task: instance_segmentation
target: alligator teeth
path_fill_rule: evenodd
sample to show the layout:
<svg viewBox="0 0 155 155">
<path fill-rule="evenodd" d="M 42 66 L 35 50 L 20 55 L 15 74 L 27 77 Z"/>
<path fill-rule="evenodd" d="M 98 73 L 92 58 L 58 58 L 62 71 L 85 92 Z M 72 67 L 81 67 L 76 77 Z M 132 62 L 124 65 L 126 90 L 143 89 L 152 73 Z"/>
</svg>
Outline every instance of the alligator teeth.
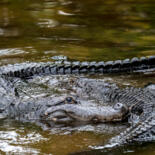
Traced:
<svg viewBox="0 0 155 155">
<path fill-rule="evenodd" d="M 52 121 L 56 122 L 57 120 L 57 118 L 51 118 Z"/>
<path fill-rule="evenodd" d="M 48 112 L 45 112 L 44 115 L 47 116 L 48 116 Z"/>
</svg>

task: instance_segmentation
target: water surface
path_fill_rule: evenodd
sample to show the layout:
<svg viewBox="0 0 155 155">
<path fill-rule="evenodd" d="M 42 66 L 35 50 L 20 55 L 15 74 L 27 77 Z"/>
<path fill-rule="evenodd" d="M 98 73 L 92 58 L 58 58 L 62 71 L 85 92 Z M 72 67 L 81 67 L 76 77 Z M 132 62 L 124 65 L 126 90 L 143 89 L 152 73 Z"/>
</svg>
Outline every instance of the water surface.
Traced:
<svg viewBox="0 0 155 155">
<path fill-rule="evenodd" d="M 61 55 L 66 57 L 71 60 L 110 60 L 121 59 L 129 57 L 130 58 L 136 56 L 147 56 L 155 54 L 155 40 L 154 36 L 155 32 L 155 14 L 154 10 L 155 6 L 153 0 L 120 0 L 122 1 L 112 0 L 105 1 L 99 0 L 25 0 L 1 0 L 0 5 L 0 55 L 1 63 L 12 63 L 24 61 L 51 61 L 53 56 L 57 56 Z"/>
</svg>

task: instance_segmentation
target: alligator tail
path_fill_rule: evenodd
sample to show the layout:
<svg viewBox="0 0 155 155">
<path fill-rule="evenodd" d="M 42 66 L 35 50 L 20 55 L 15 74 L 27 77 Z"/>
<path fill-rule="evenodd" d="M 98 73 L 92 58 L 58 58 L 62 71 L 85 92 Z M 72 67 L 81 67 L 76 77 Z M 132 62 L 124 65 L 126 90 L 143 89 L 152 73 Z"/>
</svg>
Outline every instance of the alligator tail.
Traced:
<svg viewBox="0 0 155 155">
<path fill-rule="evenodd" d="M 24 63 L 0 67 L 1 76 L 2 75 L 6 75 L 9 77 L 13 77 L 28 78 L 35 75 L 46 75 L 50 74 L 54 75 L 61 74 L 79 74 L 86 73 L 90 74 L 99 73 L 103 74 L 106 73 L 119 73 L 126 72 L 143 71 L 147 69 L 155 69 L 155 56 L 151 56 L 149 57 L 145 57 L 137 58 L 137 57 L 130 59 L 112 61 L 102 62 L 104 61 L 98 62 L 78 62 L 80 61 L 74 62 L 70 62 L 66 61 L 62 62 L 58 62 L 38 63 Z"/>
<path fill-rule="evenodd" d="M 133 141 L 137 142 L 138 141 L 149 141 L 147 140 L 151 141 L 154 140 L 154 135 L 152 135 L 152 129 L 154 133 L 155 119 L 155 114 L 152 114 L 152 115 L 148 117 L 145 121 L 141 122 L 141 121 L 133 126 L 130 127 L 125 130 L 124 132 L 117 136 L 111 139 L 110 142 L 111 145 L 114 144 L 117 146 L 120 145 L 129 144 L 133 142 Z"/>
</svg>

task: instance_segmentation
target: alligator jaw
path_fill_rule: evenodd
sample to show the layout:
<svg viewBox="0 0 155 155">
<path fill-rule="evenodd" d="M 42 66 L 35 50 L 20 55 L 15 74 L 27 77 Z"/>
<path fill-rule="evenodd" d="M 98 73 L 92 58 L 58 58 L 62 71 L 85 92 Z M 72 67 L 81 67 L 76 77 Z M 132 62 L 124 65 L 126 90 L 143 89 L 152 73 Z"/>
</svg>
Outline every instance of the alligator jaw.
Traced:
<svg viewBox="0 0 155 155">
<path fill-rule="evenodd" d="M 95 123 L 100 123 L 115 122 L 119 122 L 123 120 L 124 120 L 125 117 L 123 116 L 126 116 L 128 112 L 128 110 L 122 103 L 121 106 L 117 109 L 116 110 L 114 106 L 100 106 L 92 107 L 88 105 L 88 107 L 86 108 L 82 106 L 78 107 L 77 106 L 77 110 L 74 112 L 72 111 L 71 113 L 70 110 L 67 114 L 74 119 L 78 121 L 90 122 Z M 80 113 L 76 113 L 78 112 L 78 108 L 79 108 Z M 116 104 L 118 104 L 117 102 Z M 74 108 L 76 109 L 76 107 Z"/>
<path fill-rule="evenodd" d="M 43 118 L 46 120 L 55 122 L 56 123 L 60 123 L 79 122 L 89 122 L 94 123 L 103 122 L 101 123 L 110 122 L 115 122 L 122 121 L 125 117 L 123 116 L 127 115 L 128 110 L 124 105 L 120 103 L 116 103 L 115 106 L 95 106 L 94 104 L 84 103 L 80 102 L 80 103 L 74 102 L 74 100 L 71 101 L 73 102 L 72 104 L 69 102 L 65 100 L 69 99 L 67 97 L 64 101 L 64 104 L 61 103 L 63 103 L 62 101 L 60 102 L 61 104 L 56 104 L 56 106 L 49 107 L 44 113 L 44 114 Z M 77 103 L 75 104 L 73 103 Z"/>
</svg>

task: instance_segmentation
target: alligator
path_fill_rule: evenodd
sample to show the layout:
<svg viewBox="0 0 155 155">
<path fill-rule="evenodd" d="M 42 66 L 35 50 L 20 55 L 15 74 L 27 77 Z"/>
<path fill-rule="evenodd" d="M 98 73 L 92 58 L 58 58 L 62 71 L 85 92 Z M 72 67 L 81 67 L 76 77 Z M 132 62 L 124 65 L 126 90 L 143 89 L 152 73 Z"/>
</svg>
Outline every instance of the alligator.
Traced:
<svg viewBox="0 0 155 155">
<path fill-rule="evenodd" d="M 130 123 L 130 127 L 128 128 L 123 132 L 119 135 L 111 139 L 107 146 L 108 148 L 110 143 L 112 147 L 113 146 L 115 145 L 115 146 L 127 144 L 134 142 L 154 141 L 155 139 L 155 85 L 150 85 L 152 86 L 151 88 L 148 86 L 144 88 L 139 88 L 129 87 L 120 89 L 119 87 L 110 85 L 106 86 L 107 85 L 102 82 L 104 81 L 98 81 L 86 79 L 87 80 L 84 80 L 78 81 L 78 86 L 81 88 L 80 95 L 85 96 L 86 93 L 91 99 L 96 98 L 94 99 L 105 101 L 109 106 L 111 102 L 114 107 L 122 107 L 122 103 L 126 111 L 126 113 L 122 118 L 121 122 L 122 121 L 126 119 Z"/>
<path fill-rule="evenodd" d="M 143 57 L 139 58 L 135 57 L 131 59 L 130 59 L 111 61 L 103 62 L 105 61 L 98 62 L 92 61 L 94 62 L 78 62 L 80 61 L 73 62 L 65 61 L 61 61 L 42 63 L 24 63 L 12 65 L 9 65 L 1 67 L 0 70 L 1 75 L 3 75 L 9 77 L 28 78 L 35 75 L 46 75 L 50 74 L 54 75 L 61 74 L 86 74 L 103 73 L 101 74 L 110 73 L 123 73 L 140 72 L 144 72 L 147 70 L 155 71 L 155 56 L 150 56 L 148 57 Z"/>
<path fill-rule="evenodd" d="M 47 123 L 50 128 L 55 124 L 69 124 L 76 121 L 80 122 L 95 123 L 118 122 L 127 120 L 130 124 L 130 127 L 126 129 L 123 133 L 111 139 L 110 143 L 120 145 L 136 141 L 151 141 L 155 139 L 154 135 L 155 123 L 154 115 L 155 92 L 153 89 L 143 88 L 129 88 L 121 89 L 116 86 L 104 83 L 102 80 L 77 78 L 76 80 L 71 80 L 73 84 L 69 83 L 66 88 L 67 90 L 69 86 L 76 94 L 73 98 L 66 95 L 62 95 L 42 98 L 38 100 L 32 98 L 24 100 L 21 97 L 15 85 L 18 80 L 32 78 L 36 75 L 42 76 L 43 75 L 72 74 L 107 73 L 142 72 L 146 70 L 155 70 L 155 56 L 151 56 L 147 58 L 146 57 L 129 59 L 105 62 L 70 62 L 38 63 L 26 63 L 4 66 L 0 67 L 0 89 L 1 93 L 0 110 L 0 119 L 11 118 L 25 122 L 32 122 L 42 126 Z M 94 101 L 98 100 L 103 103 L 98 105 L 94 102 L 92 102 L 91 97 Z M 73 85 L 74 85 L 75 90 L 72 89 Z M 86 100 L 83 96 L 87 96 Z"/>
<path fill-rule="evenodd" d="M 40 124 L 42 122 L 50 124 L 51 123 L 60 123 L 69 124 L 76 121 L 81 122 L 96 122 L 94 123 L 101 122 L 115 122 L 123 120 L 128 111 L 127 107 L 121 103 L 117 103 L 112 105 L 99 105 L 97 106 L 95 102 L 90 101 L 89 103 L 84 99 L 81 97 L 79 97 L 82 92 L 83 89 L 79 91 L 74 93 L 75 94 L 72 98 L 72 96 L 67 96 L 67 94 L 62 94 L 60 95 L 54 94 L 51 96 L 46 97 L 42 97 L 38 99 L 36 99 L 32 97 L 24 99 L 25 98 L 20 97 L 20 92 L 16 89 L 14 89 L 14 87 L 10 87 L 6 90 L 6 82 L 4 78 L 0 78 L 1 82 L 1 90 L 0 88 L 1 93 L 0 94 L 2 99 L 0 105 L 0 118 L 11 118 L 25 122 L 37 122 L 37 120 Z M 72 82 L 80 82 L 75 85 L 77 85 L 85 79 L 79 80 L 81 79 L 72 79 L 71 77 Z M 66 88 L 64 89 L 69 89 L 69 88 L 65 86 Z M 63 81 L 59 81 L 59 85 L 61 82 Z M 77 88 L 81 88 L 78 85 Z M 7 86 L 8 88 L 8 83 Z M 14 85 L 15 86 L 15 82 Z"/>
</svg>

